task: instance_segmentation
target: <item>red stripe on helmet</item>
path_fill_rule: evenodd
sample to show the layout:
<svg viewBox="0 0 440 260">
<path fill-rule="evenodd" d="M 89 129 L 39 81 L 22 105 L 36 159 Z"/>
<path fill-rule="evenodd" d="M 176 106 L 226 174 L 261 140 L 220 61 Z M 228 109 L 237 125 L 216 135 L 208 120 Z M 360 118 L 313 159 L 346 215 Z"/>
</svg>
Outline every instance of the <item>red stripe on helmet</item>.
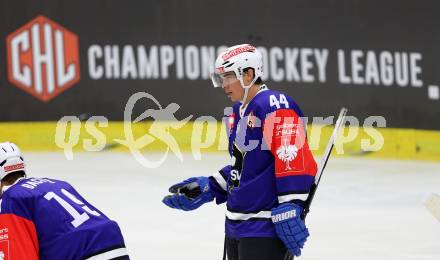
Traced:
<svg viewBox="0 0 440 260">
<path fill-rule="evenodd" d="M 24 169 L 24 163 L 20 163 L 18 164 L 7 166 L 4 167 L 4 171 L 7 172 L 8 172 L 20 169 Z"/>
<path fill-rule="evenodd" d="M 235 56 L 244 52 L 253 51 L 257 50 L 256 49 L 254 46 L 250 45 L 244 45 L 246 46 L 236 48 L 228 52 L 223 55 L 222 56 L 223 60 L 225 61 L 229 59 L 234 56 Z"/>
</svg>

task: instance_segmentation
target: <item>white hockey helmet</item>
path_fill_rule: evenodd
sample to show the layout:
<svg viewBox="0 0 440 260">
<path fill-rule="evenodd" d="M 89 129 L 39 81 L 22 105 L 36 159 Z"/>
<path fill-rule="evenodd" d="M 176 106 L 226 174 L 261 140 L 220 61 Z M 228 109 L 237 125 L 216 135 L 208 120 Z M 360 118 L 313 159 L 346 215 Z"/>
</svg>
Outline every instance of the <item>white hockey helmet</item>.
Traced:
<svg viewBox="0 0 440 260">
<path fill-rule="evenodd" d="M 20 150 L 14 143 L 6 142 L 2 142 L 4 143 L 0 143 L 0 181 L 6 176 L 12 172 L 21 171 L 26 171 L 26 166 Z"/>
<path fill-rule="evenodd" d="M 223 81 L 222 74 L 229 72 L 234 72 L 236 77 L 240 81 L 242 88 L 248 89 L 254 84 L 257 79 L 263 77 L 263 64 L 262 55 L 257 48 L 249 44 L 240 44 L 228 48 L 224 51 L 220 53 L 215 62 L 215 67 L 214 72 L 211 77 L 214 87 L 222 87 Z M 243 70 L 247 68 L 252 68 L 254 71 L 254 79 L 249 85 L 245 86 L 243 80 Z"/>
</svg>

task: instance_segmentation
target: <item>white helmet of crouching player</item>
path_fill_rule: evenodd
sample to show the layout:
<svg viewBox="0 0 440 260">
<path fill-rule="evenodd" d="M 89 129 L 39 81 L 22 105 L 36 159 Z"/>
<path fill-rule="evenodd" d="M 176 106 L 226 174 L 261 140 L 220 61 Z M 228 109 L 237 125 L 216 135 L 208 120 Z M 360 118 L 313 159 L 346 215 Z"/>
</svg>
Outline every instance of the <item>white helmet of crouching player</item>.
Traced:
<svg viewBox="0 0 440 260">
<path fill-rule="evenodd" d="M 235 72 L 236 79 L 240 81 L 241 85 L 244 89 L 244 95 L 242 99 L 242 103 L 244 103 L 247 97 L 249 88 L 253 86 L 256 81 L 263 76 L 263 64 L 262 55 L 257 48 L 249 44 L 240 44 L 227 48 L 224 52 L 220 53 L 215 62 L 215 66 L 214 73 L 212 73 L 211 77 L 214 87 L 222 87 L 226 79 L 223 75 L 229 72 Z M 247 68 L 252 68 L 254 71 L 254 77 L 250 84 L 246 85 L 243 80 L 243 76 L 244 70 L 249 69 Z"/>
<path fill-rule="evenodd" d="M 9 174 L 14 172 L 21 171 L 26 172 L 26 166 L 20 150 L 14 143 L 8 142 L 0 143 L 0 181 Z"/>
</svg>

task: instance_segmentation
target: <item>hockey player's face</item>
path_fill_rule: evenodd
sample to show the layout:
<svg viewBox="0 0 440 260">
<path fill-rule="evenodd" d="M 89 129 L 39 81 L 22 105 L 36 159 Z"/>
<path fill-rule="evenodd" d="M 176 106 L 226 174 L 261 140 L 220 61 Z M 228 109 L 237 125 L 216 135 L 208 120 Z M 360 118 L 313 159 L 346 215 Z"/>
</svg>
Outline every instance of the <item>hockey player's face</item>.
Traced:
<svg viewBox="0 0 440 260">
<path fill-rule="evenodd" d="M 231 73 L 225 73 L 222 77 L 222 86 L 226 94 L 232 102 L 236 102 L 242 100 L 244 94 L 244 90 L 241 85 L 240 81 L 236 78 L 235 74 L 233 72 Z"/>
</svg>

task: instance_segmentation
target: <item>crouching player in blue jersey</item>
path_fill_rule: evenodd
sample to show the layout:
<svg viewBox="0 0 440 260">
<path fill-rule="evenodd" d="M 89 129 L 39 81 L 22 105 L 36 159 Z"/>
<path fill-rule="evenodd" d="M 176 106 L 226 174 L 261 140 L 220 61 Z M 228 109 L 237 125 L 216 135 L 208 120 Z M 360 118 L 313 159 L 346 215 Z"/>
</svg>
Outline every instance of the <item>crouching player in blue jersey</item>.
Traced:
<svg viewBox="0 0 440 260">
<path fill-rule="evenodd" d="M 224 259 L 235 260 L 277 260 L 292 259 L 291 254 L 299 256 L 309 234 L 301 215 L 306 200 L 317 170 L 317 165 L 308 146 L 302 112 L 292 98 L 285 94 L 268 89 L 260 80 L 263 74 L 262 63 L 262 56 L 256 48 L 248 44 L 243 44 L 231 47 L 219 55 L 215 63 L 215 72 L 212 77 L 214 86 L 223 88 L 226 94 L 235 104 L 228 120 L 229 149 L 231 164 L 226 166 L 210 177 L 194 177 L 171 186 L 169 190 L 172 194 L 165 197 L 163 201 L 168 207 L 184 210 L 193 210 L 215 199 L 217 204 L 227 202 L 225 250 Z"/>
<path fill-rule="evenodd" d="M 118 259 L 129 259 L 121 232 L 117 223 L 109 219 L 101 212 L 89 203 L 69 184 L 63 181 L 44 178 L 26 178 L 26 166 L 19 148 L 14 143 L 0 143 L 0 252 L 4 259 L 13 260 L 72 260 L 93 259 L 97 260 Z"/>
</svg>

